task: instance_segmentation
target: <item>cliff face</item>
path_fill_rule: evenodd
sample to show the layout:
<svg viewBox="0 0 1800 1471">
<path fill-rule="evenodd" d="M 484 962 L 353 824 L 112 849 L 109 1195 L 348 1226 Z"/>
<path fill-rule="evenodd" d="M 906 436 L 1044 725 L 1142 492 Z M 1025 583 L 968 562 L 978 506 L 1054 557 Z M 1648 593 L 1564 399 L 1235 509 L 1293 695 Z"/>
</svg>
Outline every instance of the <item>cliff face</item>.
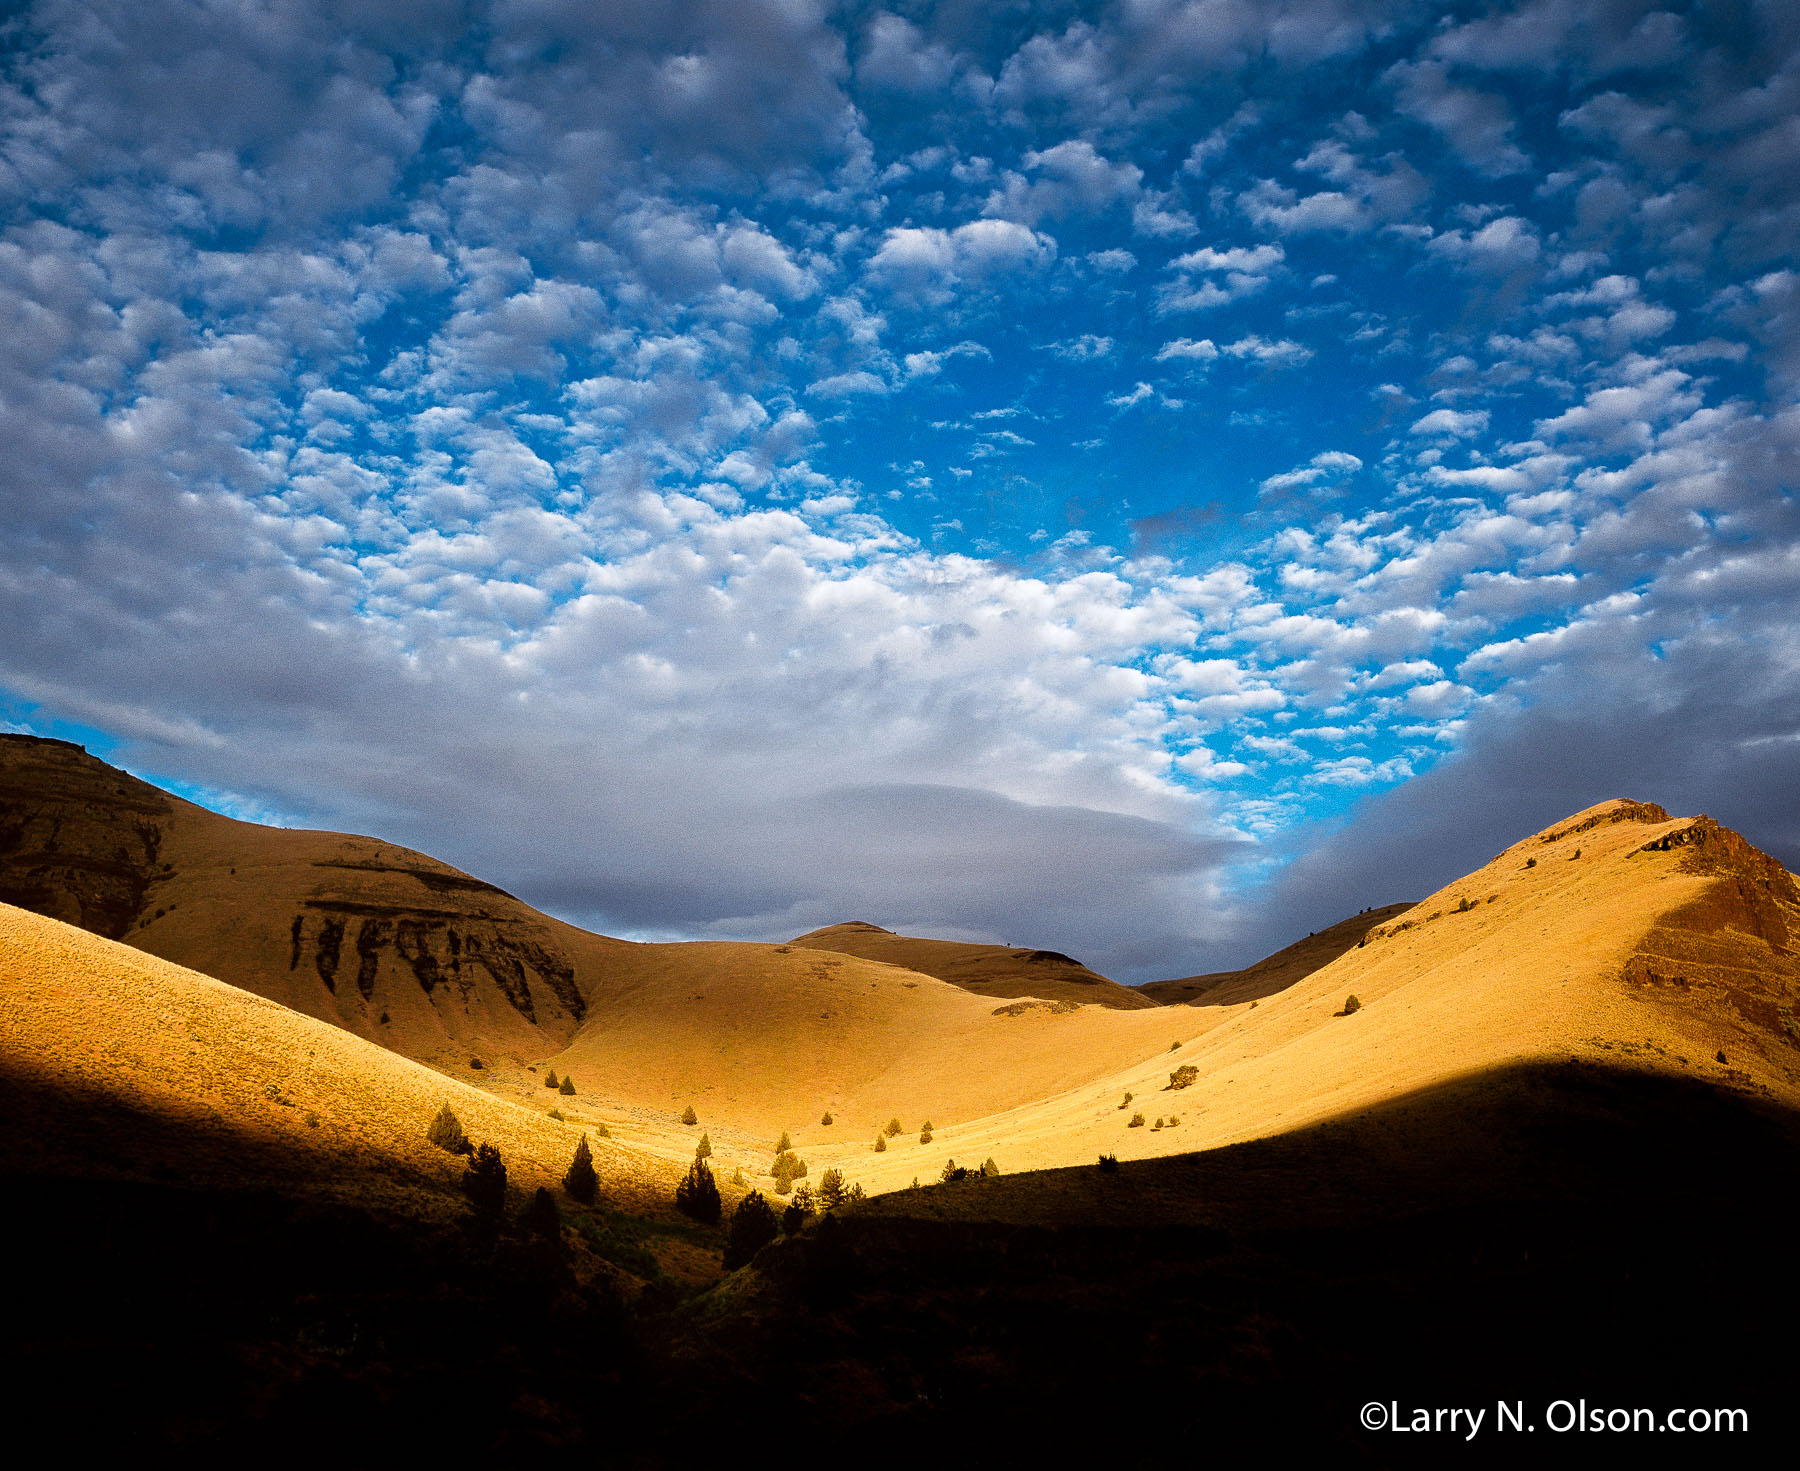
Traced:
<svg viewBox="0 0 1800 1471">
<path fill-rule="evenodd" d="M 0 899 L 218 977 L 418 1058 L 444 1060 L 456 1054 L 510 1051 L 537 1055 L 562 1045 L 588 1014 L 590 990 L 609 955 L 625 945 L 551 920 L 500 889 L 421 854 L 367 837 L 267 828 L 222 817 L 112 768 L 73 744 L 21 736 L 0 737 Z"/>
</svg>

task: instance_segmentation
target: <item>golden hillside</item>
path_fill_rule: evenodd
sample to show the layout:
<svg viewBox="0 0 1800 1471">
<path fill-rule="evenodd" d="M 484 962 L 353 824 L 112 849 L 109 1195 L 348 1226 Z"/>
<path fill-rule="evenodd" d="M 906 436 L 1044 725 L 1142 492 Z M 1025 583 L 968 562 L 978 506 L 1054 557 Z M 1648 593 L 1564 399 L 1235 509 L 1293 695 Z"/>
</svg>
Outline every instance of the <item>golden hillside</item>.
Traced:
<svg viewBox="0 0 1800 1471">
<path fill-rule="evenodd" d="M 442 1075 L 335 1027 L 214 979 L 10 905 L 0 905 L 0 1082 L 13 1116 L 12 1169 L 235 1187 L 270 1185 L 406 1213 L 459 1212 L 454 1187 L 463 1163 L 428 1143 L 425 1130 L 447 1101 L 473 1140 L 497 1144 L 519 1189 L 558 1185 L 584 1130 L 580 1100 L 563 1100 L 572 1121 L 559 1122 Z M 608 1198 L 635 1208 L 666 1211 L 677 1171 L 623 1138 L 589 1140 Z"/>
<path fill-rule="evenodd" d="M 1357 943 L 1369 930 L 1399 916 L 1413 906 L 1405 902 L 1368 909 L 1291 944 L 1242 970 L 1210 973 L 1149 983 L 1138 989 L 1164 1005 L 1187 1004 L 1221 1005 L 1258 999 L 1284 989 L 1326 965 Z"/>
<path fill-rule="evenodd" d="M 228 819 L 131 777 L 65 742 L 0 735 L 0 900 L 80 926 L 232 983 L 413 1057 L 451 1066 L 492 1050 L 537 1053 L 571 1036 L 586 1010 L 586 995 L 609 955 L 630 946 L 551 919 L 500 890 L 430 857 L 377 839 L 324 832 L 279 829 Z"/>
</svg>

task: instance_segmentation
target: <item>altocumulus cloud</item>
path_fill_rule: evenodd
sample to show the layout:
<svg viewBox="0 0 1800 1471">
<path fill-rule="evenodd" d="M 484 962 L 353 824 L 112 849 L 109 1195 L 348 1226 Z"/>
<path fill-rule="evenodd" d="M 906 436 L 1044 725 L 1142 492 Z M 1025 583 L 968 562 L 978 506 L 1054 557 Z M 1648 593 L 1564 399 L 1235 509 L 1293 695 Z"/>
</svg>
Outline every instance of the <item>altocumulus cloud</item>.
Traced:
<svg viewBox="0 0 1800 1471">
<path fill-rule="evenodd" d="M 0 712 L 11 727 L 79 734 L 130 765 L 249 812 L 378 831 L 439 853 L 580 921 L 632 934 L 780 937 L 841 918 L 1057 947 L 1131 980 L 1231 963 L 1362 906 L 1418 893 L 1562 812 L 1620 793 L 1713 812 L 1795 864 L 1800 834 L 1769 794 L 1800 789 L 1800 580 L 1791 135 L 1800 27 L 1790 6 L 1510 3 L 1448 15 L 1376 0 L 1020 7 L 995 20 L 958 6 L 427 4 L 40 3 L 16 9 L 0 34 Z"/>
</svg>

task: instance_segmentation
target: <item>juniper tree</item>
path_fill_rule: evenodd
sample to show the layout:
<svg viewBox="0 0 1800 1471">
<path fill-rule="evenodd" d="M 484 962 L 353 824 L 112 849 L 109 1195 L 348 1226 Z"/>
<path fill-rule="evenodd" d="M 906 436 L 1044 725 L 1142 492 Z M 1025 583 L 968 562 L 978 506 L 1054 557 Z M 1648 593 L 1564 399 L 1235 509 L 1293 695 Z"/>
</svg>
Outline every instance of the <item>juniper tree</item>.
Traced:
<svg viewBox="0 0 1800 1471">
<path fill-rule="evenodd" d="M 571 1077 L 565 1073 L 559 1085 L 559 1092 L 563 1095 L 574 1096 L 578 1090 Z"/>
<path fill-rule="evenodd" d="M 792 1149 L 792 1142 L 787 1132 L 784 1129 L 775 1147 L 775 1152 L 778 1156 Z"/>
<path fill-rule="evenodd" d="M 733 1212 L 729 1226 L 723 1264 L 727 1271 L 735 1270 L 749 1262 L 761 1248 L 774 1240 L 780 1230 L 776 1213 L 760 1192 L 752 1191 L 739 1204 Z"/>
<path fill-rule="evenodd" d="M 477 1219 L 486 1224 L 497 1225 L 504 1211 L 507 1182 L 507 1172 L 499 1151 L 494 1145 L 483 1143 L 476 1148 L 466 1168 L 461 1185 L 475 1212 Z"/>
<path fill-rule="evenodd" d="M 691 1104 L 685 1110 L 680 1121 L 685 1125 L 693 1126 L 699 1122 L 697 1114 Z"/>
<path fill-rule="evenodd" d="M 703 1159 L 695 1159 L 685 1178 L 676 1188 L 675 1201 L 677 1208 L 692 1218 L 705 1224 L 714 1224 L 721 1218 L 722 1202 L 712 1171 Z"/>
<path fill-rule="evenodd" d="M 696 1159 L 705 1159 L 712 1156 L 713 1152 L 708 1133 L 703 1132 L 696 1149 Z"/>
<path fill-rule="evenodd" d="M 587 1204 L 592 1204 L 596 1196 L 598 1182 L 585 1132 L 579 1140 L 572 1162 L 564 1178 L 563 1185 L 566 1192 L 573 1198 Z"/>
<path fill-rule="evenodd" d="M 560 1215 L 554 1198 L 548 1188 L 538 1187 L 522 1215 L 520 1223 L 527 1232 L 553 1242 L 560 1238 L 561 1222 Z"/>
<path fill-rule="evenodd" d="M 890 1119 L 885 1131 L 889 1137 L 896 1137 L 903 1132 L 903 1127 L 897 1117 Z"/>
<path fill-rule="evenodd" d="M 544 1080 L 544 1085 L 547 1089 L 556 1090 L 559 1085 L 559 1081 L 553 1069 L 547 1069 Z"/>
<path fill-rule="evenodd" d="M 467 1152 L 468 1146 L 466 1137 L 458 1119 L 446 1101 L 428 1127 L 428 1139 L 430 1143 L 452 1154 L 461 1154 Z"/>
<path fill-rule="evenodd" d="M 875 1152 L 886 1152 L 888 1148 L 885 1135 L 879 1133 L 875 1139 L 873 1148 Z"/>
<path fill-rule="evenodd" d="M 831 1126 L 834 1122 L 832 1114 L 826 1110 L 821 1119 L 821 1125 L 826 1126 Z"/>
<path fill-rule="evenodd" d="M 828 1212 L 841 1206 L 847 1197 L 842 1173 L 834 1167 L 827 1170 L 821 1178 L 817 1193 L 818 1204 L 821 1210 Z"/>
</svg>

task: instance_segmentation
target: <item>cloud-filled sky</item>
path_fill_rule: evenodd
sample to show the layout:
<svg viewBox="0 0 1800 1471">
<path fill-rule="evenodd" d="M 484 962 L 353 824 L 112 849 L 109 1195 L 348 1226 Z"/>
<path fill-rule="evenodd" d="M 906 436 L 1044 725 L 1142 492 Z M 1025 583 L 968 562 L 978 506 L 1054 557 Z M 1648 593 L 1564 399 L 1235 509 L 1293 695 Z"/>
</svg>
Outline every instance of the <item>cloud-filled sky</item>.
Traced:
<svg viewBox="0 0 1800 1471">
<path fill-rule="evenodd" d="M 1421 894 L 1567 811 L 1619 794 L 1715 814 L 1794 866 L 1800 861 L 1800 269 L 1800 11 L 1784 1 L 1541 0 L 1452 6 L 1391 0 L 1123 0 L 1115 5 L 514 0 L 44 0 L 0 21 L 0 725 L 65 736 L 236 814 L 375 832 L 434 852 L 578 922 L 628 936 L 782 938 L 851 916 L 915 932 L 1053 946 L 1130 981 L 1242 962 L 1357 908 Z"/>
</svg>

